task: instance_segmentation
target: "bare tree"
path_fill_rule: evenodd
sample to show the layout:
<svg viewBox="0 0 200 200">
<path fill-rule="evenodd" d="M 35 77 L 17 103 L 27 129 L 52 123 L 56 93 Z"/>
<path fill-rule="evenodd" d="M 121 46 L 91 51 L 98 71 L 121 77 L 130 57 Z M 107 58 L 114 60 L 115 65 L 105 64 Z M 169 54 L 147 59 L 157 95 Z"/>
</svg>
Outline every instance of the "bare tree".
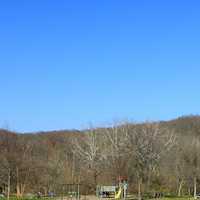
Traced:
<svg viewBox="0 0 200 200">
<path fill-rule="evenodd" d="M 197 199 L 197 180 L 199 179 L 200 167 L 199 168 L 200 162 L 200 158 L 199 154 L 200 150 L 200 141 L 198 137 L 197 138 L 193 138 L 193 140 L 187 142 L 187 145 L 186 143 L 185 148 L 187 148 L 187 151 L 185 155 L 184 160 L 187 166 L 187 172 L 189 175 L 189 177 L 193 177 L 193 193 L 194 199 Z"/>
<path fill-rule="evenodd" d="M 106 129 L 105 128 L 104 140 L 105 148 L 104 154 L 106 158 L 106 164 L 111 170 L 113 174 L 113 178 L 116 180 L 117 177 L 122 176 L 127 176 L 128 159 L 129 153 L 130 152 L 128 146 L 129 142 L 129 138 L 128 136 L 130 129 L 129 125 L 130 124 L 126 123 L 124 124 L 120 124 L 120 126 L 116 124 Z"/>
<path fill-rule="evenodd" d="M 159 162 L 161 159 L 165 154 L 165 153 L 169 151 L 175 143 L 175 138 L 173 132 L 166 128 L 161 128 L 159 124 L 155 123 L 150 123 L 146 123 L 141 125 L 136 126 L 133 130 L 130 136 L 130 141 L 132 146 L 133 156 L 134 165 L 137 173 L 138 181 L 138 199 L 141 199 L 141 186 L 143 181 L 147 176 L 147 186 L 149 187 L 151 177 L 152 173 L 156 171 L 157 167 L 159 166 Z"/>
<path fill-rule="evenodd" d="M 81 140 L 75 139 L 74 144 L 74 152 L 76 156 L 80 158 L 84 166 L 85 166 L 89 173 L 92 173 L 93 181 L 94 181 L 93 188 L 94 190 L 95 188 L 97 183 L 97 179 L 101 171 L 101 167 L 100 165 L 103 158 L 102 154 L 101 153 L 101 147 L 99 146 L 98 133 L 97 134 L 98 131 L 94 129 L 91 129 L 87 131 L 84 136 Z"/>
</svg>

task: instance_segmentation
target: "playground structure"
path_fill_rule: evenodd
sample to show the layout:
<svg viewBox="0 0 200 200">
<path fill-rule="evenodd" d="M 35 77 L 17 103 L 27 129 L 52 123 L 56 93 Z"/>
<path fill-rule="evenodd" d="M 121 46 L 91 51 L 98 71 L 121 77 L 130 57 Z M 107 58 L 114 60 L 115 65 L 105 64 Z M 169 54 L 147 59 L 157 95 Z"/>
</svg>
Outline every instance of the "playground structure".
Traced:
<svg viewBox="0 0 200 200">
<path fill-rule="evenodd" d="M 100 186 L 98 185 L 96 189 L 96 196 L 102 198 L 107 198 L 114 197 L 117 191 L 117 186 Z"/>
<path fill-rule="evenodd" d="M 119 176 L 118 183 L 116 186 L 97 186 L 96 191 L 96 193 L 97 197 L 102 198 L 107 198 L 122 199 L 126 199 L 127 195 L 128 184 L 127 183 L 127 179 L 120 177 Z"/>
</svg>

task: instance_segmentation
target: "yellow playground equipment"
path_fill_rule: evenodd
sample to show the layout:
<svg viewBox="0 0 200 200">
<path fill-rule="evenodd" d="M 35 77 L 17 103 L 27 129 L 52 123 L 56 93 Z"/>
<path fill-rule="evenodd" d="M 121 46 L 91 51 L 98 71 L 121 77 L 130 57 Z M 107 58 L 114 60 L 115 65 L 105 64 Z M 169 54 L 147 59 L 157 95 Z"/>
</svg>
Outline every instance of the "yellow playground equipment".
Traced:
<svg viewBox="0 0 200 200">
<path fill-rule="evenodd" d="M 119 199 L 121 196 L 122 190 L 121 186 L 116 194 L 115 192 L 115 199 Z"/>
</svg>

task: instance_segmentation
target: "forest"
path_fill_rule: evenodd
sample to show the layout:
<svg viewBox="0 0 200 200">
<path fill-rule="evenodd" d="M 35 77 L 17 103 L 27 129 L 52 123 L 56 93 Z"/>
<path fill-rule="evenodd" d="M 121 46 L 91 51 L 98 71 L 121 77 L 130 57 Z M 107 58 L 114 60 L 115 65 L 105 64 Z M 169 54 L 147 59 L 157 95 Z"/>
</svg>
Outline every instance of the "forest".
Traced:
<svg viewBox="0 0 200 200">
<path fill-rule="evenodd" d="M 140 198 L 143 195 L 157 191 L 161 192 L 167 195 L 183 196 L 188 195 L 195 195 L 199 192 L 200 168 L 200 116 L 184 116 L 173 120 L 164 121 L 135 123 L 131 122 L 115 123 L 111 126 L 103 128 L 91 127 L 85 130 L 66 130 L 45 132 L 29 133 L 18 133 L 3 129 L 0 130 L 0 184 L 1 193 L 5 190 L 12 194 L 16 194 L 19 198 L 28 193 L 35 193 L 39 191 L 45 196 L 50 190 L 59 195 L 62 184 L 78 183 L 84 186 L 84 192 L 88 194 L 95 194 L 96 185 L 114 185 L 119 176 L 126 177 L 128 181 L 128 192 L 137 194 Z"/>
</svg>

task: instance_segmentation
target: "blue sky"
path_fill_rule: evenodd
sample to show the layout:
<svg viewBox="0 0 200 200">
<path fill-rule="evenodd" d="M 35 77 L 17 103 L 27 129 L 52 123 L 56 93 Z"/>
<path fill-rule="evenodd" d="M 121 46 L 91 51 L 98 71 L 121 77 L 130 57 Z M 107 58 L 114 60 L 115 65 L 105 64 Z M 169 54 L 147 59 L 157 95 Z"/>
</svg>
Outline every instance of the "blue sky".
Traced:
<svg viewBox="0 0 200 200">
<path fill-rule="evenodd" d="M 39 0 L 21 1 L 9 0 L 0 2 L 0 127 L 5 126 L 17 131 L 32 131 L 79 128 L 85 128 L 91 123 L 95 126 L 103 126 L 116 120 L 131 120 L 135 121 L 154 120 L 167 120 L 183 115 L 200 113 L 200 56 L 200 1 L 169 0 L 165 1 L 155 0 L 89 0 L 55 0 Z"/>
</svg>

